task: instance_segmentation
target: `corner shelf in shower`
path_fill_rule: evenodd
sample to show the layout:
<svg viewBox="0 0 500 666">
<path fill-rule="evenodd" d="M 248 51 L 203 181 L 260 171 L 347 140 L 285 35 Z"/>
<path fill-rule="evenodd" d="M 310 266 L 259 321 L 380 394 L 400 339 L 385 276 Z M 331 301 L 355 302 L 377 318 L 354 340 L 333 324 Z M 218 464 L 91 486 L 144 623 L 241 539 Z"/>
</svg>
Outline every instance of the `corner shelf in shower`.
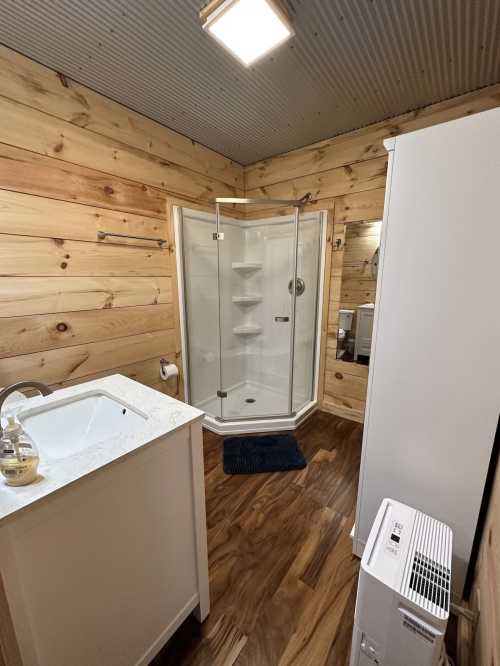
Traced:
<svg viewBox="0 0 500 666">
<path fill-rule="evenodd" d="M 249 325 L 244 325 L 233 328 L 233 334 L 241 336 L 247 336 L 260 334 L 262 331 L 262 327 L 258 325 L 248 324 Z"/>
<path fill-rule="evenodd" d="M 240 304 L 247 305 L 256 304 L 262 301 L 262 295 L 245 295 L 243 296 L 232 296 L 232 302 L 236 304 Z"/>
<path fill-rule="evenodd" d="M 242 272 L 250 272 L 262 269 L 264 263 L 260 262 L 232 262 L 232 269 Z"/>
</svg>

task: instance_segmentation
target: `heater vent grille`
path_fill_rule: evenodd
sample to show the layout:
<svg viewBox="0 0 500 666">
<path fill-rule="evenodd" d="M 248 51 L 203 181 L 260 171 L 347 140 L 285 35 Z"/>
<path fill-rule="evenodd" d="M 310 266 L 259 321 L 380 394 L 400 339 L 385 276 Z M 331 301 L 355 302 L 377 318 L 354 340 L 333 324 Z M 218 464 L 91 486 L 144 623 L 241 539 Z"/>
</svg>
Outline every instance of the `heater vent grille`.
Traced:
<svg viewBox="0 0 500 666">
<path fill-rule="evenodd" d="M 452 542 L 452 534 L 450 528 L 442 523 L 420 512 L 417 512 L 413 529 L 408 556 L 402 581 L 401 592 L 407 599 L 441 619 L 447 619 L 449 613 Z"/>
<path fill-rule="evenodd" d="M 450 570 L 440 565 L 436 562 L 417 552 L 414 557 L 412 570 L 410 580 L 409 588 L 446 611 L 450 610 L 449 609 Z"/>
</svg>

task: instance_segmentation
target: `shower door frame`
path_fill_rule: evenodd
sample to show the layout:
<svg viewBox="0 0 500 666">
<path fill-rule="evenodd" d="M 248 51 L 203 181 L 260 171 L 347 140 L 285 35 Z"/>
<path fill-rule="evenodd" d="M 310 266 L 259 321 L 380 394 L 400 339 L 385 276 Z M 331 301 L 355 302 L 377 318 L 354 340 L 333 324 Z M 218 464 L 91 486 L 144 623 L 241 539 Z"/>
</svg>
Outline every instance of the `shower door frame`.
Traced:
<svg viewBox="0 0 500 666">
<path fill-rule="evenodd" d="M 290 335 L 288 385 L 288 408 L 287 413 L 251 416 L 242 416 L 227 418 L 223 416 L 223 404 L 221 404 L 221 416 L 214 416 L 216 421 L 224 423 L 239 421 L 256 421 L 278 419 L 290 419 L 296 416 L 293 406 L 294 376 L 296 321 L 296 302 L 297 294 L 296 290 L 297 276 L 300 211 L 310 199 L 309 193 L 301 200 L 290 200 L 255 198 L 219 197 L 215 199 L 216 231 L 213 237 L 217 244 L 218 268 L 218 290 L 219 306 L 218 310 L 219 324 L 219 378 L 220 382 L 219 397 L 221 401 L 225 399 L 223 385 L 223 336 L 222 305 L 221 301 L 222 295 L 221 259 L 219 243 L 224 240 L 224 235 L 221 231 L 221 217 L 220 208 L 222 204 L 253 204 L 270 205 L 280 207 L 294 207 L 294 237 L 292 267 L 293 267 Z M 315 322 L 314 367 L 314 386 L 316 386 L 316 361 L 317 353 L 318 309 L 323 290 L 319 274 L 316 286 L 317 305 Z M 323 243 L 323 214 L 320 210 L 320 251 L 318 271 L 321 265 L 324 252 Z"/>
<path fill-rule="evenodd" d="M 288 413 L 263 416 L 240 416 L 229 418 L 206 414 L 204 424 L 208 429 L 220 434 L 236 434 L 240 432 L 260 432 L 292 429 L 317 408 L 318 400 L 319 378 L 321 347 L 321 338 L 327 243 L 327 209 L 316 210 L 320 217 L 320 246 L 318 266 L 318 279 L 316 285 L 316 309 L 314 343 L 313 374 L 312 397 L 303 404 L 296 412 L 293 408 L 293 383 L 295 352 L 296 291 L 292 300 L 293 314 L 290 336 L 293 341 L 293 349 L 290 350 L 289 384 L 289 409 Z M 216 229 L 212 239 L 217 241 L 218 265 L 219 333 L 219 389 L 222 389 L 222 363 L 221 344 L 222 338 L 220 296 L 220 264 L 219 260 L 220 206 L 224 204 L 268 204 L 281 207 L 293 207 L 295 228 L 293 265 L 294 283 L 296 285 L 297 271 L 300 212 L 310 200 L 306 197 L 299 200 L 291 200 L 252 198 L 215 198 L 215 219 Z M 187 201 L 186 204 L 173 206 L 175 243 L 179 250 L 176 254 L 177 282 L 180 305 L 179 309 L 185 400 L 189 402 L 191 390 L 190 381 L 187 337 L 189 336 L 186 310 L 185 285 L 185 269 L 182 250 L 183 209 L 191 209 Z M 203 209 L 208 212 L 208 208 Z"/>
</svg>

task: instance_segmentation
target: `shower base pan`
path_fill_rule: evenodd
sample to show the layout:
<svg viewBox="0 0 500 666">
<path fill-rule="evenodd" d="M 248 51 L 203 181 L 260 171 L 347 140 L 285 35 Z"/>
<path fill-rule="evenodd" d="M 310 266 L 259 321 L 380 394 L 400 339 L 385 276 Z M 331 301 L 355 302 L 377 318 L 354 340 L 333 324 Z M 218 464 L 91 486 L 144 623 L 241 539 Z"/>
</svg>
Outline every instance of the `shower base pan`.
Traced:
<svg viewBox="0 0 500 666">
<path fill-rule="evenodd" d="M 254 432 L 271 432 L 283 430 L 293 430 L 317 408 L 317 402 L 311 401 L 305 404 L 293 415 L 286 414 L 288 406 L 287 396 L 266 386 L 252 382 L 244 382 L 229 390 L 227 398 L 222 399 L 224 419 L 214 415 L 220 413 L 220 398 L 215 397 L 196 406 L 205 412 L 204 427 L 218 434 L 238 434 Z M 266 412 L 273 416 L 263 416 Z"/>
</svg>

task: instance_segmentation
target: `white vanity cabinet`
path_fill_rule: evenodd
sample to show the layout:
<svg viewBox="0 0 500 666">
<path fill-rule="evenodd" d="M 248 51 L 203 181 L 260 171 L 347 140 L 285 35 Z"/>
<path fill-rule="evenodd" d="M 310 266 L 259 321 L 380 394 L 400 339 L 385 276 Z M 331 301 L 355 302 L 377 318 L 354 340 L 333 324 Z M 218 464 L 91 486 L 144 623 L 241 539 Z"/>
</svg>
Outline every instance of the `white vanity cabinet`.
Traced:
<svg viewBox="0 0 500 666">
<path fill-rule="evenodd" d="M 0 637 L 5 664 L 32 666 L 134 666 L 148 664 L 192 610 L 203 621 L 209 609 L 207 548 L 202 443 L 201 412 L 128 380 L 121 378 L 128 385 L 127 401 L 147 413 L 150 405 L 156 402 L 151 418 L 154 434 L 163 430 L 164 434 L 146 443 L 109 444 L 127 449 L 125 454 L 68 484 L 64 483 L 63 475 L 68 474 L 69 464 L 52 467 L 52 485 L 63 485 L 53 492 L 47 486 L 45 495 L 2 518 L 0 525 L 0 567 L 3 585 L 0 602 Z M 22 494 L 37 493 L 35 486 L 27 486 L 16 496 L 13 489 L 0 488 L 0 506 L 6 506 Z M 51 466 L 46 464 L 40 484 L 51 483 Z M 96 446 L 87 456 L 111 455 L 102 447 Z M 90 463 L 83 453 L 73 460 L 73 467 Z M 115 395 L 121 395 L 118 380 Z M 140 402 L 134 403 L 134 393 Z"/>
<path fill-rule="evenodd" d="M 374 316 L 374 304 L 367 304 L 356 307 L 356 328 L 355 339 L 354 360 L 357 361 L 359 355 L 366 356 L 370 356 L 371 350 L 372 335 Z"/>
</svg>

